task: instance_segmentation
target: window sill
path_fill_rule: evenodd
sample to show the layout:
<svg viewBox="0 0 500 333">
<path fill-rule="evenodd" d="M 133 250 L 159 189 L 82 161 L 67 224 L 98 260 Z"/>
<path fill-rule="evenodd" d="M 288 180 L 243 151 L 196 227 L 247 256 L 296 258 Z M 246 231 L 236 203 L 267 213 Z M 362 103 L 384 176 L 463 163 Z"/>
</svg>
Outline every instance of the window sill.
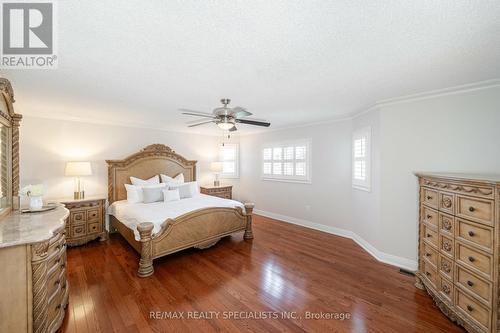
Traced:
<svg viewBox="0 0 500 333">
<path fill-rule="evenodd" d="M 369 187 L 365 187 L 357 185 L 352 185 L 352 188 L 358 190 L 366 192 L 371 192 L 371 188 Z"/>
<path fill-rule="evenodd" d="M 307 184 L 312 184 L 312 181 L 310 180 L 299 180 L 287 179 L 269 178 L 263 177 L 260 179 L 264 181 L 283 182 L 288 183 Z"/>
</svg>

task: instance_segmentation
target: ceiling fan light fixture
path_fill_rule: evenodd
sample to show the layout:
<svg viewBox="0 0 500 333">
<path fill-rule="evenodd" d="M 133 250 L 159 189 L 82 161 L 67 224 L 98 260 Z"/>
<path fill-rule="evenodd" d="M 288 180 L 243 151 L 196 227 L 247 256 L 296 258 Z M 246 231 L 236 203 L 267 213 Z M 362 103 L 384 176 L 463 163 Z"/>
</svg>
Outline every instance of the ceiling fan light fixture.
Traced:
<svg viewBox="0 0 500 333">
<path fill-rule="evenodd" d="M 220 129 L 224 130 L 228 130 L 234 127 L 235 125 L 234 120 L 233 122 L 229 121 L 225 121 L 227 122 L 218 122 L 217 124 Z"/>
</svg>

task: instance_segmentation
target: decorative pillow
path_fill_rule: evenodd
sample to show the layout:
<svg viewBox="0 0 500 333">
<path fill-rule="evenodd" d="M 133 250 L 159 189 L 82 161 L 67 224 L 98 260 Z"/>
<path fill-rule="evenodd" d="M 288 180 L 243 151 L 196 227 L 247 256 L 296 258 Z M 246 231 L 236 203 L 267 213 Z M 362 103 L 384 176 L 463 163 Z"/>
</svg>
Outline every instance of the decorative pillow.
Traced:
<svg viewBox="0 0 500 333">
<path fill-rule="evenodd" d="M 164 202 L 176 201 L 180 200 L 180 196 L 179 189 L 170 190 L 166 189 L 164 189 L 163 192 Z"/>
<path fill-rule="evenodd" d="M 155 176 L 147 180 L 145 180 L 138 178 L 134 177 L 130 177 L 130 178 L 132 185 L 139 186 L 150 185 L 159 184 L 160 182 L 159 177 L 160 176 L 156 175 Z"/>
<path fill-rule="evenodd" d="M 184 176 L 181 172 L 180 174 L 173 178 L 169 176 L 162 174 L 160 174 L 161 180 L 162 183 L 173 184 L 179 184 L 184 183 Z"/>
<path fill-rule="evenodd" d="M 124 184 L 127 192 L 127 201 L 130 203 L 139 203 L 143 202 L 143 194 L 142 187 L 128 184 Z"/>
<path fill-rule="evenodd" d="M 194 182 L 190 182 L 181 184 L 169 185 L 169 189 L 178 189 L 179 191 L 180 197 L 181 199 L 194 197 L 195 196 L 199 193 L 199 189 L 198 184 L 195 180 Z"/>
<path fill-rule="evenodd" d="M 166 186 L 166 184 L 160 184 L 158 185 L 150 186 L 146 186 L 142 187 L 143 197 L 143 202 L 146 203 L 150 203 L 162 201 L 164 200 L 163 194 L 163 190 L 165 190 Z"/>
</svg>

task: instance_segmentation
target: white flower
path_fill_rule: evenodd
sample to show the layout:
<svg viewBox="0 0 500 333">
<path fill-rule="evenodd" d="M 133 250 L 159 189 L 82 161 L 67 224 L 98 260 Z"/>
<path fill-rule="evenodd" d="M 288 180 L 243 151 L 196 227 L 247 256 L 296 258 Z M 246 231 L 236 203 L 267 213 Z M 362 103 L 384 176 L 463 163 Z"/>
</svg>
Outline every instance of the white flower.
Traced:
<svg viewBox="0 0 500 333">
<path fill-rule="evenodd" d="M 44 189 L 43 184 L 32 185 L 30 184 L 21 189 L 20 194 L 28 197 L 37 196 L 42 196 L 44 193 Z"/>
</svg>

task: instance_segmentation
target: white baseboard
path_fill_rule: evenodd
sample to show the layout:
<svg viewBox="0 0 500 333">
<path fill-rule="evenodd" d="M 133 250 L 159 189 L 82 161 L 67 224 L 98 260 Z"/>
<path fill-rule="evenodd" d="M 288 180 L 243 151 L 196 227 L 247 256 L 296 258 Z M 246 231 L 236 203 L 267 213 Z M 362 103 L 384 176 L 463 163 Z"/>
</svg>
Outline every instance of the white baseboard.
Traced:
<svg viewBox="0 0 500 333">
<path fill-rule="evenodd" d="M 416 261 L 386 253 L 380 251 L 357 234 L 349 230 L 334 227 L 296 218 L 274 213 L 255 209 L 253 213 L 285 222 L 298 225 L 320 231 L 351 239 L 355 242 L 376 259 L 381 262 L 411 271 L 416 271 L 418 266 Z"/>
</svg>

